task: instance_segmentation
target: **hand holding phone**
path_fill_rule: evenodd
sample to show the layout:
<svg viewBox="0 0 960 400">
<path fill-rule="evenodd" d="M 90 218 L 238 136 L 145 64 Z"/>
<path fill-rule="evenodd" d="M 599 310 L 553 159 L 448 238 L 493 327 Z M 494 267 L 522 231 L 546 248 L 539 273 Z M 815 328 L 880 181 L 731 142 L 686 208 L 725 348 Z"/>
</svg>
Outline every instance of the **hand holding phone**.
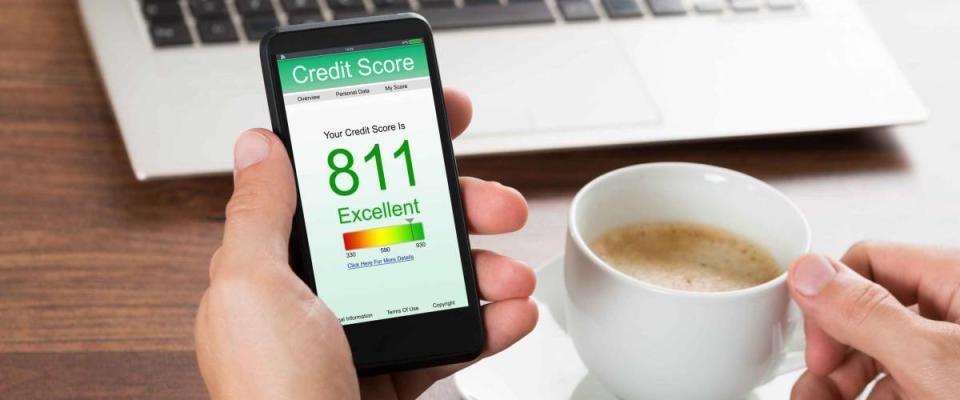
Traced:
<svg viewBox="0 0 960 400">
<path fill-rule="evenodd" d="M 278 138 L 266 130 L 255 130 L 242 135 L 236 149 L 235 191 L 228 208 L 223 244 L 210 262 L 211 282 L 199 308 L 195 333 L 199 366 L 212 398 L 350 398 L 358 392 L 358 382 L 345 336 L 337 318 L 293 272 L 288 265 L 286 241 L 289 236 L 296 196 L 293 175 L 286 152 Z M 532 329 L 537 319 L 537 308 L 527 297 L 533 292 L 534 278 L 529 268 L 509 258 L 484 251 L 476 251 L 474 260 L 481 297 L 490 302 L 483 310 L 486 340 L 482 357 L 494 354 L 513 344 Z M 484 234 L 506 233 L 521 228 L 526 218 L 526 205 L 515 191 L 495 183 L 472 178 L 460 178 L 468 224 L 473 233 Z M 436 381 L 466 366 L 458 364 L 362 378 L 359 382 L 359 393 L 393 393 L 399 398 L 415 398 Z M 457 136 L 466 128 L 470 118 L 469 100 L 460 92 L 445 90 L 445 96 L 452 133 Z M 267 142 L 268 149 L 256 146 Z"/>
<path fill-rule="evenodd" d="M 334 313 L 344 328 L 358 373 L 363 375 L 467 361 L 477 357 L 483 349 L 484 335 L 477 284 L 433 40 L 428 23 L 413 13 L 283 28 L 267 34 L 261 42 L 261 60 L 273 127 L 288 153 L 293 169 L 298 199 L 290 237 L 291 267 Z"/>
<path fill-rule="evenodd" d="M 348 398 L 357 394 L 356 378 L 346 337 L 339 318 L 288 266 L 287 240 L 290 236 L 297 200 L 296 184 L 285 144 L 269 131 L 254 130 L 241 135 L 236 148 L 235 193 L 228 206 L 224 242 L 210 264 L 211 286 L 204 295 L 197 317 L 196 340 L 199 365 L 213 398 L 252 396 L 271 398 Z M 480 296 L 491 303 L 483 306 L 483 324 L 486 333 L 481 357 L 496 353 L 528 333 L 536 322 L 536 307 L 528 298 L 535 286 L 532 271 L 516 261 L 489 252 L 475 251 L 472 258 Z M 461 177 L 460 182 L 467 225 L 472 233 L 501 233 L 519 229 L 526 220 L 526 205 L 519 193 L 496 183 Z M 400 398 L 414 398 L 435 381 L 465 366 L 458 364 L 363 378 L 358 389 L 365 394 L 394 395 Z M 470 118 L 469 100 L 461 94 L 447 90 L 445 95 L 449 117 L 450 135 L 455 136 L 464 130 Z"/>
</svg>

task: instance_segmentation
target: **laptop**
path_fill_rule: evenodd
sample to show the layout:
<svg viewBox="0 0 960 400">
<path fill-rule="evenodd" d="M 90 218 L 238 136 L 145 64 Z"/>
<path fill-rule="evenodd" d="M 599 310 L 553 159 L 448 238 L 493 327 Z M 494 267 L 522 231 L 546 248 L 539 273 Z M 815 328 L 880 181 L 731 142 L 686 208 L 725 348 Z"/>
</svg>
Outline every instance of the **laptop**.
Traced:
<svg viewBox="0 0 960 400">
<path fill-rule="evenodd" d="M 926 120 L 926 111 L 854 0 L 79 0 L 80 10 L 136 176 L 140 180 L 230 172 L 233 140 L 247 127 L 270 127 L 258 56 L 258 39 L 272 27 L 376 14 L 417 11 L 435 28 L 440 70 L 445 85 L 463 89 L 474 99 L 474 119 L 468 134 L 454 142 L 457 155 L 463 156 L 847 129 L 913 123 Z"/>
</svg>

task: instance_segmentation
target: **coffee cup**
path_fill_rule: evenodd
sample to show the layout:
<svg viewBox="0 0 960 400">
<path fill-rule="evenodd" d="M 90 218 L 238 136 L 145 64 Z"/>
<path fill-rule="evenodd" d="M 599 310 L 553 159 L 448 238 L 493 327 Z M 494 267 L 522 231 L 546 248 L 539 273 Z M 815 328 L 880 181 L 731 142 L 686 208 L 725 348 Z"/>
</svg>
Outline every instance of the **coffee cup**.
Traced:
<svg viewBox="0 0 960 400">
<path fill-rule="evenodd" d="M 564 263 L 567 330 L 590 373 L 621 399 L 741 399 L 756 387 L 785 372 L 803 367 L 802 353 L 789 353 L 787 344 L 801 322 L 798 314 L 791 309 L 786 280 L 786 268 L 795 258 L 809 251 L 812 233 L 800 209 L 773 187 L 745 174 L 713 166 L 685 163 L 650 163 L 623 168 L 598 177 L 579 191 L 571 205 Z M 752 287 L 724 292 L 694 292 L 661 287 L 632 277 L 612 267 L 592 252 L 588 244 L 609 230 L 629 224 L 676 222 L 709 225 L 743 236 L 766 249 L 784 271 L 774 279 Z"/>
</svg>

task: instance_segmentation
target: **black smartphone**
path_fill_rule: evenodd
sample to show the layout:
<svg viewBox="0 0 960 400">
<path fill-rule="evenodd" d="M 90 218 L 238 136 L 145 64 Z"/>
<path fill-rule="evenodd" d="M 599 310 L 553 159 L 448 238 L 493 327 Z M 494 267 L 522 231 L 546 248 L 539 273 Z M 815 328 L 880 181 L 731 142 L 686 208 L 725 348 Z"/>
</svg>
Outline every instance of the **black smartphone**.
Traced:
<svg viewBox="0 0 960 400">
<path fill-rule="evenodd" d="M 280 28 L 269 33 L 261 40 L 261 61 L 274 132 L 282 139 L 293 163 L 298 193 L 298 204 L 291 236 L 291 267 L 337 316 L 347 334 L 358 373 L 365 375 L 465 361 L 479 356 L 484 338 L 477 287 L 441 84 L 430 26 L 421 16 L 409 13 Z"/>
</svg>

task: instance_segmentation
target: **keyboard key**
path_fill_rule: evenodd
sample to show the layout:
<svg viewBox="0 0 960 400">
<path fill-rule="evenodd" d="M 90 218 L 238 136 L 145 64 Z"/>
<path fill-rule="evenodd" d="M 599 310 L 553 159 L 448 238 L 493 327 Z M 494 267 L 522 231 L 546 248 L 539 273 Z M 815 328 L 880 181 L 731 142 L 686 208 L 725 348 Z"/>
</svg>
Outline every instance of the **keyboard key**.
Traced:
<svg viewBox="0 0 960 400">
<path fill-rule="evenodd" d="M 602 0 L 603 6 L 609 17 L 614 19 L 621 18 L 635 17 L 642 16 L 642 13 L 637 3 L 633 0 Z"/>
<path fill-rule="evenodd" d="M 544 2 L 529 2 L 513 3 L 505 5 L 481 5 L 464 8 L 439 8 L 421 9 L 420 13 L 428 20 L 434 29 L 448 29 L 472 27 L 540 23 L 551 23 L 556 21 Z"/>
<path fill-rule="evenodd" d="M 793 9 L 797 7 L 797 0 L 767 0 L 767 6 L 774 10 L 789 10 Z"/>
<path fill-rule="evenodd" d="M 651 12 L 656 16 L 678 15 L 682 15 L 686 14 L 686 10 L 682 0 L 646 0 Z"/>
<path fill-rule="evenodd" d="M 454 0 L 420 0 L 420 4 L 422 8 L 445 7 L 454 7 L 455 5 Z"/>
<path fill-rule="evenodd" d="M 364 17 L 370 15 L 365 11 L 355 11 L 348 10 L 344 11 L 339 11 L 334 13 L 334 19 L 340 20 L 345 19 Z"/>
<path fill-rule="evenodd" d="M 694 8 L 697 12 L 702 13 L 722 13 L 725 8 L 722 0 L 699 0 L 694 3 Z"/>
<path fill-rule="evenodd" d="M 397 12 L 411 9 L 410 3 L 406 0 L 372 0 L 376 10 L 381 11 L 386 11 Z"/>
<path fill-rule="evenodd" d="M 731 8 L 735 11 L 740 12 L 750 12 L 759 10 L 760 6 L 759 0 L 729 0 Z"/>
<path fill-rule="evenodd" d="M 152 23 L 150 27 L 150 32 L 154 45 L 158 47 L 163 47 L 180 45 L 184 45 L 192 43 L 192 39 L 186 25 L 182 19 L 180 20 L 172 20 L 160 21 Z"/>
<path fill-rule="evenodd" d="M 226 6 L 223 0 L 190 0 L 189 4 L 191 12 L 195 18 L 199 19 L 210 18 L 218 18 L 227 16 L 227 11 Z"/>
<path fill-rule="evenodd" d="M 216 19 L 208 19 L 198 20 L 197 25 L 197 30 L 201 41 L 205 43 L 212 43 L 233 42 L 238 41 L 238 34 L 230 18 L 218 18 Z"/>
<path fill-rule="evenodd" d="M 559 0 L 557 4 L 561 13 L 565 20 L 570 21 L 594 20 L 599 18 L 598 14 L 594 7 L 589 0 Z"/>
<path fill-rule="evenodd" d="M 332 10 L 339 11 L 347 10 L 360 11 L 364 11 L 364 5 L 362 0 L 327 0 L 329 6 Z"/>
<path fill-rule="evenodd" d="M 267 14 L 273 14 L 273 3 L 269 0 L 236 0 L 235 4 L 238 12 L 242 15 Z"/>
<path fill-rule="evenodd" d="M 263 14 L 245 18 L 243 23 L 246 34 L 249 40 L 254 41 L 258 40 L 263 37 L 264 34 L 271 29 L 278 26 L 279 23 L 275 15 L 271 14 Z"/>
<path fill-rule="evenodd" d="M 281 3 L 283 8 L 290 14 L 298 13 L 302 13 L 305 15 L 309 15 L 309 13 L 315 13 L 319 14 L 319 3 L 315 0 L 282 0 Z"/>
<path fill-rule="evenodd" d="M 500 4 L 499 0 L 464 0 L 464 6 L 467 7 L 475 6 L 492 5 L 498 5 Z"/>
<path fill-rule="evenodd" d="M 174 1 L 166 1 L 148 0 L 143 3 L 142 10 L 145 18 L 151 21 L 178 19 L 182 20 L 182 11 L 179 4 Z"/>
<path fill-rule="evenodd" d="M 321 13 L 320 15 L 319 10 L 316 12 L 302 12 L 292 13 L 288 15 L 288 22 L 290 25 L 294 25 L 306 23 L 313 23 L 326 21 Z"/>
</svg>

